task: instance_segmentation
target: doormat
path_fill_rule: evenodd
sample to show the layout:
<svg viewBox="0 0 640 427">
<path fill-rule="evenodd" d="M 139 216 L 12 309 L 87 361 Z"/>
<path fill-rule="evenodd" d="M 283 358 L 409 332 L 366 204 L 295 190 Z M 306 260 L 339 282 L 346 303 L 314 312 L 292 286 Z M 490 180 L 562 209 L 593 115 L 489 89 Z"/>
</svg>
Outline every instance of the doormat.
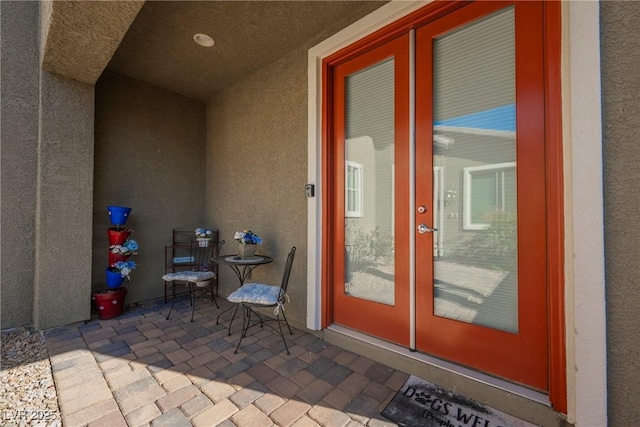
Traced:
<svg viewBox="0 0 640 427">
<path fill-rule="evenodd" d="M 450 427 L 533 427 L 534 424 L 521 420 L 461 395 L 440 387 L 411 375 L 406 382 L 382 412 L 383 416 L 401 426 Z"/>
</svg>

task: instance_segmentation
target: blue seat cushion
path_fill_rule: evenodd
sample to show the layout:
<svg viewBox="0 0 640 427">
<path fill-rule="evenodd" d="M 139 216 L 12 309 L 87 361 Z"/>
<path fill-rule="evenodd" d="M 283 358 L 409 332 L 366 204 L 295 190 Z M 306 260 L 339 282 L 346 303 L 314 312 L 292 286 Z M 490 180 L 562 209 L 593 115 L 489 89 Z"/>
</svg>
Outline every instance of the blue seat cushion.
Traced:
<svg viewBox="0 0 640 427">
<path fill-rule="evenodd" d="M 162 278 L 165 281 L 185 281 L 194 283 L 207 281 L 217 276 L 213 271 L 181 271 L 179 272 L 169 273 L 164 275 Z"/>
<path fill-rule="evenodd" d="M 247 283 L 229 295 L 227 298 L 230 302 L 237 303 L 259 304 L 264 305 L 275 305 L 278 303 L 280 291 L 280 287 L 258 283 Z"/>
</svg>

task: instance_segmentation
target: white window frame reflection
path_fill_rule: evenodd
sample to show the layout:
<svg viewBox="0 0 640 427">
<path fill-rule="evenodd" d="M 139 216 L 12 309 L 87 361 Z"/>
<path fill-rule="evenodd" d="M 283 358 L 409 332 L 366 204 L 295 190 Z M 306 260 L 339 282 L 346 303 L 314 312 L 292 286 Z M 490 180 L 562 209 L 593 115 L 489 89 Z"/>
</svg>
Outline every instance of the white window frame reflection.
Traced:
<svg viewBox="0 0 640 427">
<path fill-rule="evenodd" d="M 363 217 L 363 192 L 364 168 L 362 164 L 352 161 L 346 161 L 345 170 L 345 207 L 346 217 L 355 218 L 359 218 Z M 353 176 L 353 180 L 349 179 Z"/>
<path fill-rule="evenodd" d="M 494 171 L 499 174 L 498 179 L 501 180 L 501 185 L 496 186 L 496 197 L 497 203 L 496 210 L 505 211 L 506 202 L 505 187 L 505 179 L 504 172 L 511 170 L 515 170 L 516 166 L 516 162 L 503 163 L 469 167 L 463 168 L 463 191 L 464 195 L 463 204 L 463 230 L 488 230 L 489 224 L 485 223 L 473 222 L 472 217 L 472 199 L 473 186 L 472 182 L 474 173 L 483 172 Z"/>
</svg>

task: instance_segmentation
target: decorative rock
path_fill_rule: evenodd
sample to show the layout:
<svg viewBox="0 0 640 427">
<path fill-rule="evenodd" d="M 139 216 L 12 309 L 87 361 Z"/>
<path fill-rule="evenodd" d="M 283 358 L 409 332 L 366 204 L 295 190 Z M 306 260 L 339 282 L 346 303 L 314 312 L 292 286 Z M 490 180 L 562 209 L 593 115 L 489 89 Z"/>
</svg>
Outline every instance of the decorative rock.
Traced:
<svg viewBox="0 0 640 427">
<path fill-rule="evenodd" d="M 2 344 L 0 366 L 0 412 L 9 425 L 34 425 L 61 426 L 61 420 L 56 391 L 53 379 L 49 357 L 43 332 L 30 327 L 16 329 L 2 332 L 1 340 Z"/>
</svg>

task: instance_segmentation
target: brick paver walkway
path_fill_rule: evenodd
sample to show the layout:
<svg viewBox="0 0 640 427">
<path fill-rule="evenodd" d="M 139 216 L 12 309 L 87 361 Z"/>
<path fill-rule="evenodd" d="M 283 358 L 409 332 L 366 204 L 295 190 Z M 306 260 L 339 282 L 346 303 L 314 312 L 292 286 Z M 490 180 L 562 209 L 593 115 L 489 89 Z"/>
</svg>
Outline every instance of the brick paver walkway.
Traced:
<svg viewBox="0 0 640 427">
<path fill-rule="evenodd" d="M 379 414 L 407 379 L 408 375 L 328 343 L 313 335 L 297 330 L 286 338 L 292 355 L 287 355 L 280 337 L 269 327 L 252 329 L 243 341 L 238 354 L 233 354 L 240 332 L 227 333 L 228 322 L 217 326 L 215 318 L 220 311 L 210 302 L 198 300 L 194 322 L 190 322 L 191 306 L 185 300 L 177 302 L 170 320 L 165 319 L 169 306 L 160 301 L 130 309 L 116 319 L 98 320 L 48 331 L 46 337 L 64 426 L 116 427 L 121 426 L 223 426 L 227 427 L 294 426 L 321 426 L 334 427 L 363 425 L 374 426 L 394 425 Z M 234 329 L 240 329 L 240 322 L 235 320 Z"/>
</svg>

